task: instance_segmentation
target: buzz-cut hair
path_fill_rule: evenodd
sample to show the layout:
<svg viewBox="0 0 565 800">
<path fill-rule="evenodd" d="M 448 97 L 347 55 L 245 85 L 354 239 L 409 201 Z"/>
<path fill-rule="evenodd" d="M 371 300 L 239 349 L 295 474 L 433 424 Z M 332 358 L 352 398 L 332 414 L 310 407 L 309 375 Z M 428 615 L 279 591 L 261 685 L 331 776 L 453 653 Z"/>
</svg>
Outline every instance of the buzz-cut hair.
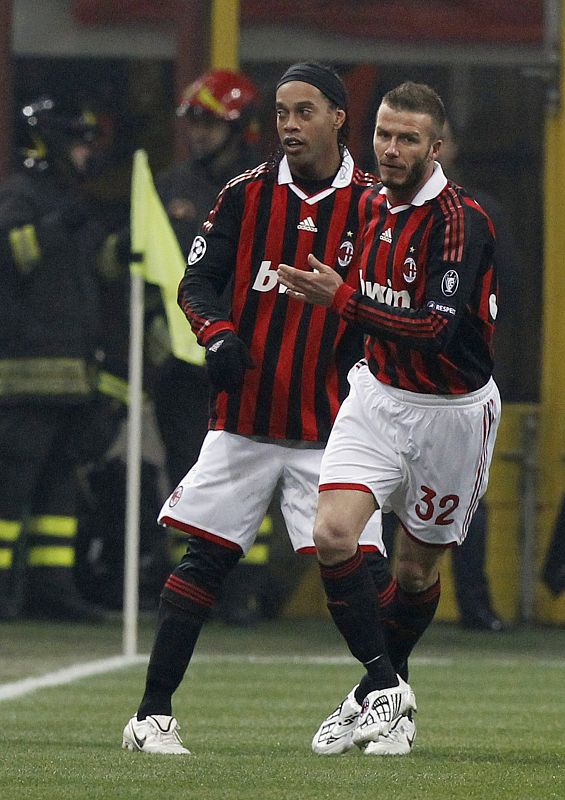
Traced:
<svg viewBox="0 0 565 800">
<path fill-rule="evenodd" d="M 442 100 L 435 90 L 426 84 L 407 81 L 387 92 L 381 102 L 396 110 L 403 110 L 426 114 L 430 116 L 434 124 L 434 136 L 440 139 L 446 118 L 446 111 Z"/>
</svg>

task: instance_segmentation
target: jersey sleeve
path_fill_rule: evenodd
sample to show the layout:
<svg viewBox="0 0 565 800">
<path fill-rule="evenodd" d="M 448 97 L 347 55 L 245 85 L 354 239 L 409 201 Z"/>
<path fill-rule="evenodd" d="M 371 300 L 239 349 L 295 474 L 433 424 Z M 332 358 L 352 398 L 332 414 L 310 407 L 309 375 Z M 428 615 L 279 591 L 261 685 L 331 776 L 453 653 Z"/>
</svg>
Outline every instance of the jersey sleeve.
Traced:
<svg viewBox="0 0 565 800">
<path fill-rule="evenodd" d="M 458 218 L 458 230 L 454 230 L 453 219 L 441 213 L 436 214 L 426 261 L 426 283 L 422 299 L 416 308 L 397 307 L 390 302 L 384 302 L 343 285 L 336 294 L 332 306 L 346 321 L 360 326 L 365 334 L 396 343 L 424 352 L 437 353 L 444 351 L 457 329 L 463 316 L 470 311 L 472 297 L 475 304 L 481 301 L 476 298 L 478 277 L 492 270 L 494 239 L 492 226 L 487 216 L 475 209 L 465 208 Z"/>
<path fill-rule="evenodd" d="M 178 302 L 186 316 L 199 343 L 205 346 L 210 337 L 221 331 L 234 329 L 223 299 L 232 279 L 236 262 L 240 224 L 242 213 L 242 189 L 240 185 L 232 186 L 228 184 L 218 195 L 215 206 L 210 212 L 199 233 L 194 239 L 187 260 L 187 266 L 179 287 Z"/>
</svg>

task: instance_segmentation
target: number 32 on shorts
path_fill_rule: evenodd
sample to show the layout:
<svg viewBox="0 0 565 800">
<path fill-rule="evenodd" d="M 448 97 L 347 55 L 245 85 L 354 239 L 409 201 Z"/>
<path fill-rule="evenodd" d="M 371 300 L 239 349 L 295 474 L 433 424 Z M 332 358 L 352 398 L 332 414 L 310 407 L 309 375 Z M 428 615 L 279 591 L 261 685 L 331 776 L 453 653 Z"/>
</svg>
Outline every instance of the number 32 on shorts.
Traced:
<svg viewBox="0 0 565 800">
<path fill-rule="evenodd" d="M 424 485 L 420 487 L 423 494 L 419 501 L 415 506 L 415 511 L 420 520 L 427 521 L 433 520 L 433 524 L 438 525 L 448 525 L 454 522 L 453 517 L 448 516 L 459 506 L 459 496 L 454 494 L 449 494 L 439 498 L 434 490 Z"/>
</svg>

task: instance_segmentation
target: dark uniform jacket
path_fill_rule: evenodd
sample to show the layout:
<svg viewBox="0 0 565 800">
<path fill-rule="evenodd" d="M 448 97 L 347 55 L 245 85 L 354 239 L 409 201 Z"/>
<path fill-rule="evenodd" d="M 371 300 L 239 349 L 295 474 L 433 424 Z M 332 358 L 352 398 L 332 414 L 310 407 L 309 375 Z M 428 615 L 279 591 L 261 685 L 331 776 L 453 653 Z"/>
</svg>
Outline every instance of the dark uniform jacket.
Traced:
<svg viewBox="0 0 565 800">
<path fill-rule="evenodd" d="M 256 164 L 256 159 L 253 152 L 244 150 L 237 162 L 222 171 L 213 171 L 204 164 L 195 159 L 189 159 L 160 173 L 155 180 L 155 186 L 164 206 L 184 256 L 187 256 L 193 240 L 214 205 L 220 189 L 232 178 Z"/>
<path fill-rule="evenodd" d="M 27 400 L 78 402 L 91 392 L 89 365 L 93 360 L 96 345 L 98 312 L 96 273 L 96 254 L 102 235 L 97 226 L 89 221 L 78 199 L 69 188 L 59 185 L 51 174 L 23 173 L 12 174 L 0 187 L 0 404 Z"/>
</svg>

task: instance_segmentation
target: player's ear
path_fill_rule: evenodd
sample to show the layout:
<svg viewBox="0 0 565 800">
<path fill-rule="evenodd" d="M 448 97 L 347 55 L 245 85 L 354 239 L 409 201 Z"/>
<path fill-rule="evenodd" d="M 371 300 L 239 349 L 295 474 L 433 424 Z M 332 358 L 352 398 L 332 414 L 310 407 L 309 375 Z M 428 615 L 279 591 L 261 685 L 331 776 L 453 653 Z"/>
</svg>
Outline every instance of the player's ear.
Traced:
<svg viewBox="0 0 565 800">
<path fill-rule="evenodd" d="M 441 147 L 442 139 L 438 139 L 432 142 L 430 146 L 429 157 L 428 155 L 429 160 L 437 160 L 438 156 Z"/>
<path fill-rule="evenodd" d="M 337 108 L 334 113 L 335 114 L 334 123 L 334 130 L 339 130 L 343 125 L 345 121 L 346 117 L 346 113 L 343 109 Z"/>
</svg>

